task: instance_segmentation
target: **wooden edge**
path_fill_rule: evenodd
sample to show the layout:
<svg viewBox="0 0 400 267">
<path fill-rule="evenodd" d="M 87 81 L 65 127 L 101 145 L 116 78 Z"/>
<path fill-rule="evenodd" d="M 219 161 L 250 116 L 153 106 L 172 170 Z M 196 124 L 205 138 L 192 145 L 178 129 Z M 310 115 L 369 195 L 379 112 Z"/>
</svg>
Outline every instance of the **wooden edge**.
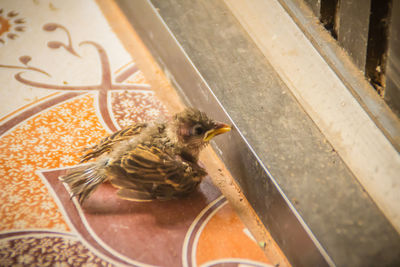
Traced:
<svg viewBox="0 0 400 267">
<path fill-rule="evenodd" d="M 115 2 L 106 0 L 95 0 L 112 29 L 119 39 L 124 47 L 138 66 L 140 70 L 144 73 L 146 79 L 150 84 L 152 89 L 170 112 L 175 113 L 180 111 L 185 107 L 183 103 L 162 70 L 158 65 L 149 51 L 141 40 Z"/>
<path fill-rule="evenodd" d="M 172 113 L 178 112 L 184 108 L 184 104 L 166 76 L 143 43 L 115 2 L 107 0 L 96 0 L 97 3 L 111 27 L 118 37 L 125 48 L 135 61 L 151 85 L 157 96 L 166 106 Z M 252 234 L 258 242 L 265 242 L 266 245 L 263 250 L 269 260 L 274 264 L 282 267 L 291 266 L 279 247 L 273 239 L 241 191 L 228 170 L 211 147 L 209 145 L 201 154 L 200 160 L 207 166 L 207 170 L 213 182 L 222 192 L 234 209 L 242 221 L 249 229 Z"/>
<path fill-rule="evenodd" d="M 207 166 L 207 170 L 213 182 L 220 190 L 227 199 L 244 224 L 246 225 L 256 240 L 258 244 L 267 244 L 262 248 L 268 259 L 271 260 L 273 266 L 291 266 L 281 250 L 272 237 L 268 230 L 267 230 L 254 210 L 227 169 L 213 149 L 209 145 L 201 155 L 200 160 Z"/>
</svg>

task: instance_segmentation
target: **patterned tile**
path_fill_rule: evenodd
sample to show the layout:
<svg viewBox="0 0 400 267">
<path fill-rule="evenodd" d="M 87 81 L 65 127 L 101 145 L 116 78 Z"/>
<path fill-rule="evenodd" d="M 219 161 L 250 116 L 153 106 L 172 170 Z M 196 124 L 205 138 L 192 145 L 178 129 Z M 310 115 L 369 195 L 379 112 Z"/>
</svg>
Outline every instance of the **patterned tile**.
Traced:
<svg viewBox="0 0 400 267">
<path fill-rule="evenodd" d="M 269 261 L 217 188 L 206 178 L 195 193 L 185 199 L 161 202 L 136 203 L 117 198 L 113 187 L 108 184 L 102 185 L 82 207 L 68 193 L 58 177 L 78 162 L 79 151 L 95 143 L 110 133 L 132 123 L 150 120 L 169 114 L 163 103 L 157 97 L 143 74 L 111 30 L 101 12 L 94 1 L 25 1 L 23 6 L 19 1 L 8 0 L 0 2 L 0 95 L 1 99 L 0 120 L 0 264 L 6 266 L 106 266 L 117 265 L 140 266 L 268 266 Z"/>
<path fill-rule="evenodd" d="M 78 240 L 71 235 L 48 232 L 41 233 L 22 233 L 11 237 L 3 237 L 0 241 L 0 262 L 2 266 L 30 266 L 34 265 L 39 266 L 84 266 L 88 267 L 97 266 L 111 266 L 113 265 L 98 257 L 90 251 Z"/>
</svg>

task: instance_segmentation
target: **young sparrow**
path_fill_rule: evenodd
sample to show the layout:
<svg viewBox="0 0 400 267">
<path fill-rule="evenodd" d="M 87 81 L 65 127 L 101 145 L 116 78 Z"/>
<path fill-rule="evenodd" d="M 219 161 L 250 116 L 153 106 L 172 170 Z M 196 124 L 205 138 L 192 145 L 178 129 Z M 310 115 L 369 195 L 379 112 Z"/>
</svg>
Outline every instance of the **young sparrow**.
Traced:
<svg viewBox="0 0 400 267">
<path fill-rule="evenodd" d="M 193 191 L 207 173 L 198 163 L 199 153 L 213 137 L 231 130 L 229 125 L 212 120 L 205 113 L 193 108 L 187 108 L 182 112 L 175 115 L 168 121 L 160 122 L 136 123 L 111 135 L 100 141 L 100 143 L 88 149 L 82 157 L 81 164 L 92 159 L 97 159 L 87 164 L 82 164 L 59 179 L 68 184 L 73 197 L 77 197 L 78 201 L 82 204 L 100 184 L 109 181 L 119 189 L 117 195 L 124 199 L 140 201 L 149 201 L 154 199 L 167 200 L 184 196 Z"/>
</svg>

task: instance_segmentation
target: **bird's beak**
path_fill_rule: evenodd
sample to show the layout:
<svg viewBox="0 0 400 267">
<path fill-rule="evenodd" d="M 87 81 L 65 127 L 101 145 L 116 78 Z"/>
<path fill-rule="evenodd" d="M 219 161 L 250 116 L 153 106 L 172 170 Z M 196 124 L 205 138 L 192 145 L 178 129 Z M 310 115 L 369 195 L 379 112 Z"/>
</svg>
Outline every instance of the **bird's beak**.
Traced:
<svg viewBox="0 0 400 267">
<path fill-rule="evenodd" d="M 206 133 L 203 140 L 207 142 L 217 135 L 227 132 L 228 132 L 231 130 L 231 126 L 230 126 L 226 124 L 217 122 L 215 127 L 212 129 L 206 132 Z"/>
</svg>

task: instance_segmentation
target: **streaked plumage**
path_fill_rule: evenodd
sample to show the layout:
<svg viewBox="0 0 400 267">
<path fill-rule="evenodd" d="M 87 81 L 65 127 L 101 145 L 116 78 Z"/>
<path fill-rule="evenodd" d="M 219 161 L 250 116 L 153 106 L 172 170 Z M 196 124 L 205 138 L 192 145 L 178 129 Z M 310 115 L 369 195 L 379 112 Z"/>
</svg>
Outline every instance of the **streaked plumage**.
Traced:
<svg viewBox="0 0 400 267">
<path fill-rule="evenodd" d="M 137 123 L 119 131 L 102 140 L 99 144 L 87 149 L 82 157 L 81 164 L 95 158 L 95 161 L 80 165 L 60 179 L 69 185 L 72 195 L 77 197 L 79 202 L 83 203 L 98 186 L 105 181 L 109 181 L 118 188 L 118 196 L 125 199 L 140 201 L 147 201 L 155 199 L 167 200 L 182 197 L 193 191 L 207 173 L 198 163 L 199 152 L 214 136 L 231 130 L 228 125 L 214 121 L 204 113 L 192 108 L 188 108 L 174 116 L 168 122 L 159 122 Z"/>
</svg>

